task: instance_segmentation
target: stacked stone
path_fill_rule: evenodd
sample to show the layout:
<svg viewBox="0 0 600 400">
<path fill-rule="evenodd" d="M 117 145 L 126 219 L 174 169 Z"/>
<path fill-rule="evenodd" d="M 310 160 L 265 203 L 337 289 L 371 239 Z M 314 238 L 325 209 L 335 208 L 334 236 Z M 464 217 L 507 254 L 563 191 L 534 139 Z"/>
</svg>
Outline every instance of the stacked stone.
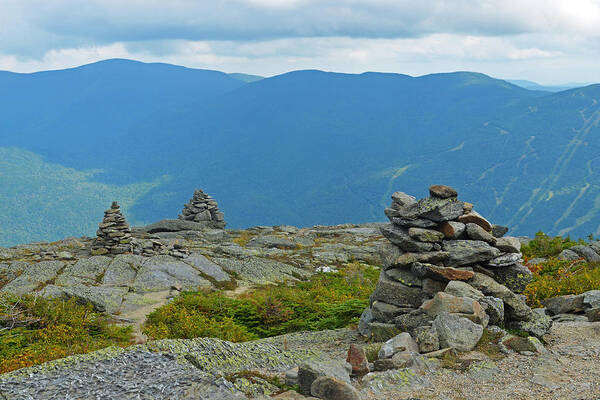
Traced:
<svg viewBox="0 0 600 400">
<path fill-rule="evenodd" d="M 97 237 L 92 246 L 92 252 L 94 255 L 107 254 L 123 254 L 131 251 L 131 232 L 130 228 L 121 212 L 120 208 L 117 202 L 113 202 L 110 209 L 105 211 L 103 221 L 99 224 L 99 228 L 97 232 Z"/>
<path fill-rule="evenodd" d="M 182 220 L 205 223 L 214 227 L 225 228 L 224 214 L 219 210 L 217 202 L 210 196 L 199 189 L 194 192 L 193 198 L 188 203 L 184 205 L 182 212 L 178 217 Z"/>
<path fill-rule="evenodd" d="M 386 340 L 400 332 L 408 332 L 418 343 L 421 352 L 430 352 L 449 347 L 462 351 L 472 350 L 488 324 L 519 329 L 539 338 L 549 330 L 552 321 L 540 310 L 532 310 L 526 305 L 524 296 L 520 295 L 531 280 L 531 273 L 522 263 L 519 239 L 512 237 L 502 237 L 509 229 L 491 223 L 475 211 L 472 204 L 458 200 L 456 190 L 444 185 L 435 185 L 430 188 L 430 197 L 419 200 L 402 192 L 392 194 L 392 205 L 384 211 L 391 223 L 382 227 L 381 232 L 391 243 L 386 247 L 383 256 L 383 269 L 377 286 L 370 299 L 370 305 L 364 312 L 359 325 L 360 333 L 375 340 Z"/>
</svg>

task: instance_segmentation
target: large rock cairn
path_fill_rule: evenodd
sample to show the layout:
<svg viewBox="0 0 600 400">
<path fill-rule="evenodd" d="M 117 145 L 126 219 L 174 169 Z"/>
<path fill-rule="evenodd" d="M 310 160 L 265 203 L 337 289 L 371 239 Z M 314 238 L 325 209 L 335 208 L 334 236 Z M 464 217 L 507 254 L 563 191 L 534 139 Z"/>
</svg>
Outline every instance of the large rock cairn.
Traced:
<svg viewBox="0 0 600 400">
<path fill-rule="evenodd" d="M 131 230 L 125 218 L 121 212 L 120 208 L 117 202 L 113 202 L 110 209 L 105 211 L 103 220 L 99 225 L 97 232 L 97 237 L 92 246 L 92 254 L 96 255 L 107 254 L 123 254 L 131 251 Z"/>
<path fill-rule="evenodd" d="M 542 337 L 551 327 L 551 319 L 543 313 L 543 309 L 533 310 L 528 307 L 522 292 L 531 279 L 531 272 L 522 263 L 519 239 L 512 237 L 503 237 L 508 229 L 491 223 L 475 211 L 472 204 L 459 201 L 455 189 L 442 185 L 430 186 L 430 197 L 419 200 L 402 192 L 392 194 L 392 205 L 384 211 L 391 223 L 382 227 L 381 232 L 391 243 L 385 248 L 383 256 L 383 269 L 377 286 L 370 299 L 370 304 L 361 317 L 359 332 L 377 341 L 385 341 L 401 332 L 408 334 L 415 340 L 421 353 L 437 351 L 446 347 L 460 351 L 468 351 L 473 349 L 481 337 L 485 327 L 492 325 L 523 330 L 535 337 Z"/>
<path fill-rule="evenodd" d="M 193 197 L 188 203 L 184 205 L 182 212 L 178 217 L 179 219 L 201 223 L 205 223 L 211 227 L 223 229 L 226 224 L 224 220 L 224 214 L 219 210 L 217 202 L 210 196 L 199 189 L 194 191 Z"/>
</svg>

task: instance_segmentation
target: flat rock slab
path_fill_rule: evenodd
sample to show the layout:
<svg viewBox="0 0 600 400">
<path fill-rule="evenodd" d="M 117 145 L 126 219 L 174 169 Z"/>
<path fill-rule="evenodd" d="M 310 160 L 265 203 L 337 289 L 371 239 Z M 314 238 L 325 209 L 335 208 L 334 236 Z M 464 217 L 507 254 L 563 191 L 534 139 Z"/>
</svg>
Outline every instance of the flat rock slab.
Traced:
<svg viewBox="0 0 600 400">
<path fill-rule="evenodd" d="M 31 293 L 45 285 L 45 283 L 55 278 L 65 264 L 59 261 L 44 261 L 34 264 L 15 264 L 14 268 L 22 268 L 20 275 L 4 286 L 0 291 L 2 293 L 8 293 L 16 295 L 22 295 Z"/>
<path fill-rule="evenodd" d="M 286 238 L 273 235 L 264 235 L 262 236 L 258 236 L 250 240 L 247 245 L 249 247 L 275 248 L 286 249 L 295 249 L 298 247 L 296 243 Z"/>
<path fill-rule="evenodd" d="M 484 262 L 497 257 L 501 254 L 500 250 L 491 246 L 484 241 L 472 240 L 451 240 L 443 242 L 443 250 L 449 253 L 449 259 L 446 265 L 452 267 L 476 263 L 480 262 Z"/>
<path fill-rule="evenodd" d="M 455 280 L 465 281 L 471 279 L 474 273 L 471 271 L 448 267 L 441 267 L 436 265 L 416 262 L 412 264 L 411 271 L 417 276 L 423 278 L 428 277 L 445 282 Z"/>
<path fill-rule="evenodd" d="M 168 290 L 175 285 L 179 285 L 185 290 L 197 290 L 201 288 L 205 288 L 212 287 L 211 282 L 203 278 L 197 270 L 189 265 L 172 257 L 161 255 L 146 259 L 138 272 L 134 282 L 131 286 L 136 292 L 143 292 Z"/>
<path fill-rule="evenodd" d="M 428 252 L 434 249 L 433 243 L 424 243 L 415 240 L 409 236 L 408 230 L 397 226 L 393 224 L 387 224 L 381 228 L 381 232 L 388 240 L 402 249 L 402 250 L 410 252 Z"/>
<path fill-rule="evenodd" d="M 231 277 L 224 271 L 222 267 L 209 260 L 204 256 L 198 253 L 194 253 L 182 260 L 199 271 L 203 274 L 218 282 L 227 282 L 231 280 Z"/>
<path fill-rule="evenodd" d="M 133 284 L 136 275 L 144 260 L 142 256 L 127 254 L 119 255 L 114 258 L 106 270 L 102 281 L 102 285 L 107 286 L 127 286 Z"/>
<path fill-rule="evenodd" d="M 385 274 L 381 274 L 377 285 L 371 296 L 371 300 L 378 300 L 401 307 L 419 307 L 423 301 L 427 299 L 427 295 L 418 287 L 410 287 L 388 278 Z"/>
<path fill-rule="evenodd" d="M 438 334 L 441 347 L 450 347 L 460 351 L 469 351 L 473 350 L 481 337 L 483 333 L 483 327 L 469 320 L 469 319 L 446 313 L 442 313 L 437 316 L 432 325 Z"/>
<path fill-rule="evenodd" d="M 67 266 L 55 280 L 55 284 L 59 286 L 68 286 L 80 284 L 96 284 L 99 276 L 100 277 L 104 274 L 106 269 L 111 262 L 111 258 L 104 256 L 93 256 L 87 259 L 80 259 L 75 264 Z"/>
<path fill-rule="evenodd" d="M 258 284 L 265 284 L 282 282 L 286 280 L 295 280 L 299 278 L 309 277 L 310 272 L 285 263 L 260 257 L 246 257 L 241 259 L 221 258 L 213 258 L 213 261 L 221 266 L 227 271 L 235 273 L 238 278 L 245 281 Z"/>
<path fill-rule="evenodd" d="M 83 303 L 91 303 L 97 311 L 104 312 L 111 314 L 116 312 L 120 309 L 123 298 L 128 291 L 128 288 L 120 288 L 98 287 L 77 285 L 63 288 L 64 293 L 68 297 L 74 297 L 78 299 Z"/>
<path fill-rule="evenodd" d="M 143 227 L 136 227 L 132 230 L 135 232 L 153 233 L 164 232 L 195 231 L 201 231 L 207 228 L 217 228 L 220 226 L 214 226 L 218 223 L 212 221 L 198 222 L 188 221 L 176 219 L 175 220 L 165 219 Z"/>
</svg>

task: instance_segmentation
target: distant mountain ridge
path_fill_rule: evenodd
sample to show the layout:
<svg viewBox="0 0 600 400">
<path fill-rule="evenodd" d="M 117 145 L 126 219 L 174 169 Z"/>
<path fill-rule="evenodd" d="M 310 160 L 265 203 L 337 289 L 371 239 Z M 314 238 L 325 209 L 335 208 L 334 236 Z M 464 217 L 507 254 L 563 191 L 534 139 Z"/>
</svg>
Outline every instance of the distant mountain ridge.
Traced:
<svg viewBox="0 0 600 400">
<path fill-rule="evenodd" d="M 579 236 L 600 232 L 600 181 L 597 177 L 598 128 L 600 84 L 554 93 L 528 89 L 478 73 L 462 72 L 417 76 L 383 73 L 346 74 L 317 71 L 297 71 L 249 82 L 226 73 L 122 60 L 109 60 L 77 68 L 31 74 L 0 73 L 0 147 L 6 152 L 32 152 L 45 162 L 74 170 L 80 200 L 101 215 L 80 215 L 78 223 L 61 219 L 61 211 L 79 207 L 74 199 L 62 202 L 50 188 L 39 187 L 40 176 L 27 185 L 27 174 L 21 174 L 19 186 L 5 174 L 0 160 L 0 184 L 6 191 L 0 218 L 0 245 L 93 233 L 104 209 L 128 189 L 123 209 L 131 223 L 143 223 L 176 216 L 197 187 L 216 198 L 230 227 L 284 224 L 302 226 L 384 220 L 380 210 L 395 189 L 418 195 L 424 183 L 445 183 L 457 188 L 464 201 L 475 200 L 484 215 L 514 227 L 512 234 L 532 234 L 539 229 L 552 233 Z M 21 200 L 25 195 L 39 198 L 36 208 Z M 11 168 L 26 170 L 18 166 L 28 157 L 13 157 Z M 52 204 L 53 214 L 40 212 L 40 204 Z M 52 174 L 53 168 L 42 168 L 44 174 Z M 30 228 L 43 224 L 43 231 Z M 111 189 L 102 192 L 97 185 Z"/>
<path fill-rule="evenodd" d="M 531 90 L 540 90 L 552 92 L 558 92 L 586 86 L 590 85 L 590 83 L 570 83 L 558 85 L 542 85 L 532 81 L 524 80 L 507 80 L 506 81 L 516 85 Z"/>
</svg>

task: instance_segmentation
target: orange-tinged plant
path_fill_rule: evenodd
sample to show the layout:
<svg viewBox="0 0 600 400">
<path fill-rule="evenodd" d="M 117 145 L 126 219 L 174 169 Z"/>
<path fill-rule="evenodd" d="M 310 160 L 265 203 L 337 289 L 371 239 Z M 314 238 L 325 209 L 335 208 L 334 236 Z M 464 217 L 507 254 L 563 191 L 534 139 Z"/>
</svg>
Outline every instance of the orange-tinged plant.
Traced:
<svg viewBox="0 0 600 400">
<path fill-rule="evenodd" d="M 27 296 L 19 297 L 1 296 L 0 301 L 0 358 L 0 374 L 17 369 L 76 354 L 80 354 L 110 346 L 129 346 L 131 336 L 131 327 L 111 325 L 106 317 L 93 311 L 92 305 L 79 305 L 74 298 L 69 300 L 57 299 L 45 299 L 41 297 Z"/>
</svg>

